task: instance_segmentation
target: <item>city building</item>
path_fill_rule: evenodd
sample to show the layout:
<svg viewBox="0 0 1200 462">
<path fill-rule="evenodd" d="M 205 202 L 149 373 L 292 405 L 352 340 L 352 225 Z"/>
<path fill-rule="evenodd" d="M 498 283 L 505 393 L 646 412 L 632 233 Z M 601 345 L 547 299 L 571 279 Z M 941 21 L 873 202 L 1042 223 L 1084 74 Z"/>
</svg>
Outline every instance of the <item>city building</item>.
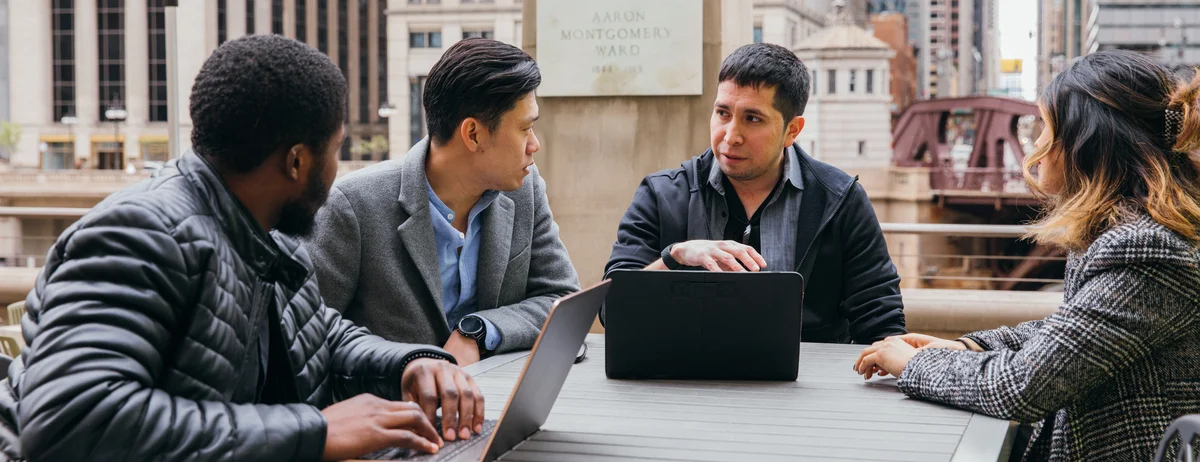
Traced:
<svg viewBox="0 0 1200 462">
<path fill-rule="evenodd" d="M 1081 44 L 1083 54 L 1104 50 L 1121 49 L 1137 51 L 1157 58 L 1163 63 L 1182 72 L 1200 64 L 1200 2 L 1192 0 L 1091 0 L 1089 6 L 1091 10 L 1083 24 Z"/>
<path fill-rule="evenodd" d="M 868 16 L 883 13 L 899 13 L 906 16 L 908 33 L 907 41 L 914 57 L 917 69 L 913 77 L 917 90 L 917 96 L 923 98 L 928 96 L 922 93 L 926 86 L 928 70 L 925 66 L 927 61 L 923 57 L 926 51 L 924 47 L 928 40 L 929 28 L 929 6 L 930 0 L 869 0 L 867 7 Z M 893 65 L 893 77 L 897 66 Z"/>
<path fill-rule="evenodd" d="M 801 146 L 817 158 L 846 170 L 886 169 L 891 160 L 891 110 L 893 98 L 890 91 L 889 64 L 895 53 L 889 45 L 855 24 L 849 12 L 836 10 L 828 15 L 826 29 L 795 46 L 794 51 L 806 64 L 812 75 L 812 91 L 805 114 L 806 126 L 797 139 Z"/>
<path fill-rule="evenodd" d="M 889 62 L 890 74 L 890 90 L 892 97 L 891 111 L 893 120 L 917 98 L 918 85 L 917 72 L 917 63 L 913 48 L 908 40 L 908 16 L 897 12 L 874 13 L 871 17 L 871 22 L 874 36 L 888 44 L 895 53 Z"/>
<path fill-rule="evenodd" d="M 1066 45 L 1065 28 L 1066 30 L 1065 11 L 1066 4 L 1064 0 L 1038 0 L 1038 14 L 1039 34 L 1038 38 L 1037 91 L 1040 92 L 1049 82 L 1052 77 L 1062 71 L 1067 61 L 1068 51 Z M 1078 56 L 1078 49 L 1076 49 L 1073 56 Z"/>
<path fill-rule="evenodd" d="M 1002 59 L 998 85 L 989 95 L 1007 97 L 1017 99 L 1023 98 L 1022 74 L 1023 74 L 1023 61 L 1019 59 Z"/>
<path fill-rule="evenodd" d="M 463 38 L 479 37 L 496 39 L 519 47 L 522 43 L 522 17 L 523 5 L 521 0 L 392 0 L 389 12 L 387 33 L 391 38 L 387 53 L 388 103 L 396 110 L 390 120 L 388 137 L 391 141 L 391 155 L 401 156 L 417 141 L 427 134 L 421 99 L 425 78 L 444 50 Z"/>
<path fill-rule="evenodd" d="M 807 6 L 803 0 L 791 0 L 782 2 L 767 0 L 754 0 L 754 11 L 753 42 L 758 43 L 770 43 L 779 45 L 790 49 L 801 41 L 809 37 L 824 27 L 824 14 L 819 10 Z"/>
<path fill-rule="evenodd" d="M 997 29 L 997 6 L 995 0 L 927 0 L 928 33 L 920 47 L 923 51 L 918 67 L 924 69 L 925 82 L 921 95 L 930 98 L 958 97 L 983 94 L 996 85 L 999 63 L 999 33 Z"/>
<path fill-rule="evenodd" d="M 45 170 L 84 169 L 121 170 L 168 160 L 168 80 L 164 0 L 49 0 L 8 2 L 8 16 L 23 19 L 9 24 L 6 39 L 23 46 L 12 49 L 9 58 L 9 119 L 20 125 L 22 133 L 11 160 L 11 167 Z M 250 33 L 275 33 L 299 39 L 327 53 L 345 72 L 349 86 L 350 110 L 348 124 L 350 139 L 343 150 L 342 159 L 379 159 L 386 151 L 365 149 L 362 142 L 386 135 L 387 128 L 377 109 L 387 98 L 386 0 L 216 0 L 180 2 L 178 9 L 178 57 L 180 141 L 181 150 L 190 146 L 187 97 L 193 80 L 204 60 L 221 43 Z"/>
</svg>

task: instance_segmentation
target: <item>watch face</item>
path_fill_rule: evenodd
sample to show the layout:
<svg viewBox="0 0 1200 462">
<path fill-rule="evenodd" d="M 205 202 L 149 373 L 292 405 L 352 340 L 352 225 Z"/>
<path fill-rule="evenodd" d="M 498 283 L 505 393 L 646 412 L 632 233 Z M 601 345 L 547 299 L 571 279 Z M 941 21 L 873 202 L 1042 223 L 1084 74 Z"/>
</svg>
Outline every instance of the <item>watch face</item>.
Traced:
<svg viewBox="0 0 1200 462">
<path fill-rule="evenodd" d="M 480 333 L 483 329 L 484 325 L 480 319 L 472 316 L 463 318 L 460 322 L 459 325 L 460 330 L 462 330 L 464 334 L 472 335 Z"/>
</svg>

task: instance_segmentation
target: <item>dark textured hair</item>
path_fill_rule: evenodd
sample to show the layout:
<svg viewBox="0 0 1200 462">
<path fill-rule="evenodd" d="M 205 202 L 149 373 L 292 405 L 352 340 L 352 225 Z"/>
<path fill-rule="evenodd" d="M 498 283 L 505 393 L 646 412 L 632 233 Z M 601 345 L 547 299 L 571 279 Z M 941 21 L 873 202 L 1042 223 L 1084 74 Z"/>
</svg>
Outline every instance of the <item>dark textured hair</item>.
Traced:
<svg viewBox="0 0 1200 462">
<path fill-rule="evenodd" d="M 191 138 L 195 151 L 213 161 L 220 168 L 244 173 L 256 168 L 276 150 L 298 144 L 304 144 L 320 152 L 327 148 L 326 144 L 344 121 L 346 109 L 346 82 L 340 70 L 326 55 L 298 41 L 277 35 L 252 35 L 224 43 L 205 61 L 195 80 L 190 97 L 190 112 L 193 123 Z"/>
<path fill-rule="evenodd" d="M 541 82 L 540 72 L 534 60 L 520 49 L 496 40 L 473 38 L 461 40 L 448 48 L 430 71 L 424 88 L 423 103 L 430 137 L 441 144 L 449 141 L 460 123 L 471 116 L 477 119 L 490 131 L 496 130 L 503 114 L 515 107 L 516 103 L 539 86 Z"/>
<path fill-rule="evenodd" d="M 755 43 L 740 47 L 724 59 L 718 77 L 718 83 L 730 81 L 741 87 L 773 87 L 775 91 L 773 107 L 782 114 L 785 124 L 793 118 L 804 114 L 811 89 L 809 72 L 804 64 L 794 53 L 779 45 L 763 43 Z"/>
<path fill-rule="evenodd" d="M 1200 75 L 1189 83 L 1177 79 L 1170 70 L 1146 56 L 1125 49 L 1095 52 L 1078 59 L 1049 83 L 1039 101 L 1052 140 L 1025 159 L 1025 175 L 1035 192 L 1042 194 L 1032 170 L 1041 161 L 1049 158 L 1061 164 L 1061 190 L 1050 196 L 1044 216 L 1035 225 L 1032 236 L 1039 241 L 1072 249 L 1085 249 L 1102 233 L 1140 213 L 1148 213 L 1155 221 L 1193 241 L 1200 241 L 1200 152 L 1200 142 Z M 1178 123 L 1168 123 L 1168 114 L 1172 114 Z"/>
</svg>

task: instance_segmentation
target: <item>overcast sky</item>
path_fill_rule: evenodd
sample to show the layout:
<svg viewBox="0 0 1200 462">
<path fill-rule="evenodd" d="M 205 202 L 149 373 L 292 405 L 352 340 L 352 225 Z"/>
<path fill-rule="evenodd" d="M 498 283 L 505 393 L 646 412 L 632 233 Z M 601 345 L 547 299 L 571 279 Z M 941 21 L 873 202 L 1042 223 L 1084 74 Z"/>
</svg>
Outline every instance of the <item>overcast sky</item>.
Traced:
<svg viewBox="0 0 1200 462">
<path fill-rule="evenodd" d="M 1037 0 L 998 0 L 999 9 L 1000 51 L 1002 59 L 1023 59 L 1023 87 L 1025 98 L 1031 100 L 1035 99 L 1036 86 L 1038 18 L 1037 11 Z"/>
</svg>

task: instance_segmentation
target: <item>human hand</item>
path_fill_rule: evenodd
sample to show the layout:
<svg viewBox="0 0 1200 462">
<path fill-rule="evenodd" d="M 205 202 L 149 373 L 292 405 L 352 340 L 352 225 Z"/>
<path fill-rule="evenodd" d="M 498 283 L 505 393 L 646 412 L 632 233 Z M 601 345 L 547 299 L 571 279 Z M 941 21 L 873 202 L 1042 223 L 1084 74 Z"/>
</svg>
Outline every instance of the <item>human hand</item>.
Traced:
<svg viewBox="0 0 1200 462">
<path fill-rule="evenodd" d="M 326 461 L 350 459 L 391 447 L 401 447 L 435 454 L 443 443 L 436 430 L 417 404 L 409 402 L 389 401 L 370 394 L 362 394 L 328 407 L 321 411 L 327 422 L 327 437 L 322 459 Z"/>
<path fill-rule="evenodd" d="M 891 375 L 899 378 L 909 362 L 917 353 L 918 349 L 897 335 L 877 342 L 865 348 L 862 352 L 854 365 L 854 370 L 868 380 L 875 375 L 884 376 Z"/>
<path fill-rule="evenodd" d="M 426 358 L 420 358 L 409 363 L 402 375 L 401 384 L 404 400 L 416 402 L 431 421 L 436 420 L 436 411 L 440 404 L 442 411 L 442 430 L 446 440 L 467 439 L 472 435 L 472 429 L 476 433 L 482 432 L 484 420 L 484 398 L 472 377 L 457 366 L 445 360 Z"/>
<path fill-rule="evenodd" d="M 671 257 L 681 265 L 696 267 L 702 267 L 715 272 L 743 272 L 747 270 L 756 272 L 766 268 L 766 263 L 763 258 L 753 247 L 730 241 L 691 240 L 675 244 L 671 251 Z"/>
</svg>

